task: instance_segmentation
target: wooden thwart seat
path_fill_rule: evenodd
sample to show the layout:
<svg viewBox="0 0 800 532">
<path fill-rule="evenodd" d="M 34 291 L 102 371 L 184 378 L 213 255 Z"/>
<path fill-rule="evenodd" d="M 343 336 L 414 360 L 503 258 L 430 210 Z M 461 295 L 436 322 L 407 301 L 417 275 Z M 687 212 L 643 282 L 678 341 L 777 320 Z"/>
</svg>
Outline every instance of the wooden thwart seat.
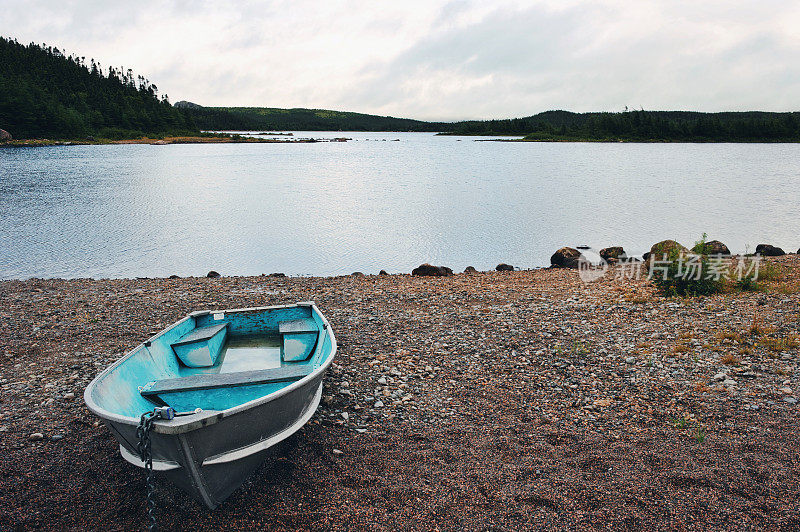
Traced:
<svg viewBox="0 0 800 532">
<path fill-rule="evenodd" d="M 288 382 L 300 379 L 311 373 L 313 369 L 311 364 L 297 364 L 262 370 L 256 370 L 230 373 L 200 374 L 177 378 L 159 380 L 146 384 L 140 391 L 141 395 L 145 397 L 171 393 L 217 388 L 264 384 L 282 382 Z"/>
<path fill-rule="evenodd" d="M 206 367 L 213 366 L 217 361 L 220 355 L 227 336 L 227 323 L 223 323 L 204 327 L 196 328 L 183 336 L 171 345 L 173 351 L 183 364 L 189 367 Z"/>
<path fill-rule="evenodd" d="M 203 341 L 207 341 L 214 337 L 218 332 L 227 327 L 227 323 L 223 323 L 219 324 L 197 328 L 184 335 L 177 341 L 171 344 L 173 347 Z"/>
</svg>

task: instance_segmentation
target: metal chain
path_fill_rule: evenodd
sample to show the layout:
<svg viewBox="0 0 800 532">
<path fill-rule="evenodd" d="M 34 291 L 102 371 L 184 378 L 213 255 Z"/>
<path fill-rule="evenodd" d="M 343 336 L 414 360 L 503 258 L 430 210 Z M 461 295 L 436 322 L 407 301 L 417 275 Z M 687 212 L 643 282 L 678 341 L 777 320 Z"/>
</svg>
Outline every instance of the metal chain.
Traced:
<svg viewBox="0 0 800 532">
<path fill-rule="evenodd" d="M 155 516 L 155 488 L 153 476 L 153 470 L 150 432 L 157 415 L 156 411 L 142 413 L 136 433 L 138 441 L 137 446 L 137 450 L 140 458 L 143 462 L 146 473 L 146 484 L 147 488 L 146 509 L 149 521 L 148 531 L 157 531 L 157 522 Z"/>
<path fill-rule="evenodd" d="M 136 431 L 137 441 L 137 451 L 146 471 L 146 484 L 147 488 L 146 509 L 149 521 L 148 530 L 152 532 L 157 530 L 157 523 L 155 515 L 156 506 L 155 497 L 155 486 L 153 472 L 152 454 L 150 433 L 153 427 L 155 420 L 161 419 L 166 420 L 171 420 L 176 416 L 176 412 L 172 408 L 168 407 L 158 407 L 151 411 L 142 414 Z M 177 414 L 178 415 L 187 415 L 188 414 Z"/>
</svg>

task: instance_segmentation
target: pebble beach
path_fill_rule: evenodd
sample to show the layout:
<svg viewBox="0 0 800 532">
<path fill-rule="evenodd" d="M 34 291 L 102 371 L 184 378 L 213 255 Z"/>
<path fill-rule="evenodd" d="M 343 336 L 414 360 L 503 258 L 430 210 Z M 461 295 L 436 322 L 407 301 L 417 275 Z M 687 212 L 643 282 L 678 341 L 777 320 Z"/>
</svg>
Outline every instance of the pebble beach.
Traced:
<svg viewBox="0 0 800 532">
<path fill-rule="evenodd" d="M 575 270 L 563 269 L 464 273 L 451 276 L 359 275 L 336 277 L 244 277 L 92 280 L 35 279 L 0 283 L 0 529 L 133 530 L 146 525 L 144 472 L 121 459 L 114 437 L 83 405 L 82 391 L 96 374 L 153 334 L 195 310 L 251 307 L 313 300 L 330 321 L 340 346 L 325 380 L 322 405 L 306 427 L 268 451 L 264 464 L 218 509 L 210 513 L 164 480 L 157 480 L 158 519 L 162 529 L 377 530 L 592 530 L 596 529 L 783 530 L 800 529 L 800 361 L 800 255 L 767 259 L 780 273 L 756 291 L 683 298 L 658 296 L 649 280 L 615 276 L 615 266 L 600 280 L 584 284 Z"/>
</svg>

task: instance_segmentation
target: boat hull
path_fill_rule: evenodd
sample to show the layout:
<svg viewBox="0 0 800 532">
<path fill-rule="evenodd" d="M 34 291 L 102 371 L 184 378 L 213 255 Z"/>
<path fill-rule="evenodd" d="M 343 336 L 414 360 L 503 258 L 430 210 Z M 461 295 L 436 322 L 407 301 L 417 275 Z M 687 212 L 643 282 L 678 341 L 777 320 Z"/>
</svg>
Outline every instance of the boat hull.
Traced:
<svg viewBox="0 0 800 532">
<path fill-rule="evenodd" d="M 270 401 L 227 417 L 211 425 L 180 434 L 151 434 L 154 471 L 159 472 L 209 509 L 214 509 L 242 484 L 247 477 L 263 462 L 265 450 L 295 433 L 312 417 L 320 402 L 322 387 L 322 374 L 296 390 Z M 121 455 L 129 462 L 139 467 L 145 467 L 136 450 L 136 426 L 112 421 L 104 420 L 120 444 Z"/>
<path fill-rule="evenodd" d="M 325 326 L 319 342 L 328 342 L 330 354 L 322 365 L 306 377 L 279 391 L 227 410 L 219 411 L 207 410 L 180 416 L 171 421 L 157 420 L 150 435 L 154 471 L 171 481 L 209 509 L 216 508 L 263 462 L 267 449 L 298 431 L 312 417 L 320 402 L 324 375 L 335 354 L 336 342 L 329 325 L 324 321 Z M 87 404 L 104 422 L 120 445 L 120 452 L 124 459 L 139 467 L 145 467 L 137 452 L 137 419 L 108 414 L 87 398 Z M 86 397 L 91 397 L 88 387 Z"/>
</svg>

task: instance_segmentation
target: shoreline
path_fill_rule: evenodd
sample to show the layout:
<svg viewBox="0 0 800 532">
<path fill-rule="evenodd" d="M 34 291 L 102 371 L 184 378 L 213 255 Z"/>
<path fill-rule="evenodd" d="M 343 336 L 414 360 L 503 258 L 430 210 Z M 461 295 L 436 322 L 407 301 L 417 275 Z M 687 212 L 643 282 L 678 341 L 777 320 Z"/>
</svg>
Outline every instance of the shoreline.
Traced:
<svg viewBox="0 0 800 532">
<path fill-rule="evenodd" d="M 792 443 L 800 429 L 799 293 L 781 287 L 800 287 L 800 256 L 789 255 L 769 260 L 785 267 L 785 280 L 767 283 L 765 291 L 725 293 L 706 297 L 664 298 L 646 280 L 607 278 L 585 285 L 571 269 L 487 272 L 439 277 L 400 275 L 354 275 L 322 278 L 269 276 L 162 279 L 0 281 L 3 318 L 0 322 L 0 499 L 0 528 L 139 528 L 145 521 L 143 472 L 123 461 L 113 437 L 80 401 L 86 384 L 99 372 L 149 336 L 195 310 L 237 308 L 314 300 L 332 323 L 340 348 L 325 381 L 321 407 L 298 433 L 266 453 L 264 465 L 218 510 L 208 513 L 156 474 L 159 521 L 164 528 L 412 528 L 421 521 L 442 529 L 707 528 L 793 528 L 800 520 L 795 498 L 800 469 Z"/>
<path fill-rule="evenodd" d="M 68 277 L 44 277 L 32 276 L 23 278 L 17 277 L 0 278 L 0 283 L 9 282 L 58 281 L 100 281 L 193 280 L 212 278 L 239 279 L 264 278 L 303 279 L 329 280 L 352 277 L 414 276 L 413 271 L 389 273 L 382 269 L 377 273 L 367 273 L 360 271 L 338 274 L 298 274 L 278 272 L 255 274 L 220 274 L 214 270 L 209 271 L 206 275 L 182 275 L 172 274 L 164 276 L 135 276 L 101 277 L 82 276 Z M 517 272 L 533 272 L 557 270 L 562 268 L 551 263 L 549 266 L 516 267 L 504 264 L 498 266 L 506 266 Z M 456 276 L 494 273 L 500 271 L 496 269 L 478 270 L 468 265 L 466 270 L 462 272 L 454 271 L 450 274 Z M 733 254 L 726 256 L 727 259 L 753 257 L 753 253 Z M 788 251 L 781 257 L 800 257 L 800 248 L 797 252 Z M 631 257 L 643 264 L 638 254 Z M 608 262 L 609 267 L 615 265 L 616 261 Z M 775 258 L 767 256 L 763 256 L 762 259 Z"/>
<path fill-rule="evenodd" d="M 580 138 L 572 139 L 527 139 L 523 138 L 515 139 L 499 139 L 478 139 L 474 142 L 523 142 L 556 143 L 606 143 L 611 144 L 615 143 L 636 144 L 799 144 L 800 140 L 771 141 L 767 140 L 744 140 L 740 141 L 730 140 L 723 141 L 703 140 L 638 140 L 616 139 L 584 139 Z M 474 135 L 477 136 L 490 136 L 488 135 Z"/>
<path fill-rule="evenodd" d="M 113 140 L 109 139 L 85 140 L 21 139 L 0 142 L 0 148 L 91 145 L 134 144 L 166 145 L 173 144 L 210 144 L 233 143 L 306 143 L 329 142 L 345 142 L 352 139 L 343 137 L 335 138 L 300 138 L 281 133 L 269 134 L 271 138 L 243 136 L 235 133 L 230 137 L 178 136 Z M 476 138 L 473 142 L 521 142 L 544 143 L 590 143 L 613 144 L 617 143 L 632 144 L 798 144 L 800 140 L 747 140 L 739 141 L 731 140 L 725 141 L 703 140 L 638 140 L 616 139 L 555 139 L 495 138 L 488 139 Z M 434 133 L 434 136 L 469 137 L 518 137 L 521 135 L 487 134 L 453 134 L 452 133 Z M 375 133 L 398 133 L 394 131 L 376 131 Z M 328 129 L 310 132 L 331 133 Z"/>
<path fill-rule="evenodd" d="M 237 135 L 228 137 L 180 136 L 168 136 L 161 138 L 153 138 L 147 137 L 132 139 L 113 140 L 109 139 L 87 140 L 62 140 L 40 139 L 25 139 L 0 142 L 0 147 L 35 147 L 58 146 L 89 145 L 113 145 L 136 144 L 164 145 L 177 144 L 209 144 L 232 143 L 306 143 L 329 142 L 345 142 L 350 139 L 343 138 L 327 139 L 301 138 L 288 138 L 288 136 L 281 136 L 285 138 L 269 138 L 247 137 Z"/>
</svg>

